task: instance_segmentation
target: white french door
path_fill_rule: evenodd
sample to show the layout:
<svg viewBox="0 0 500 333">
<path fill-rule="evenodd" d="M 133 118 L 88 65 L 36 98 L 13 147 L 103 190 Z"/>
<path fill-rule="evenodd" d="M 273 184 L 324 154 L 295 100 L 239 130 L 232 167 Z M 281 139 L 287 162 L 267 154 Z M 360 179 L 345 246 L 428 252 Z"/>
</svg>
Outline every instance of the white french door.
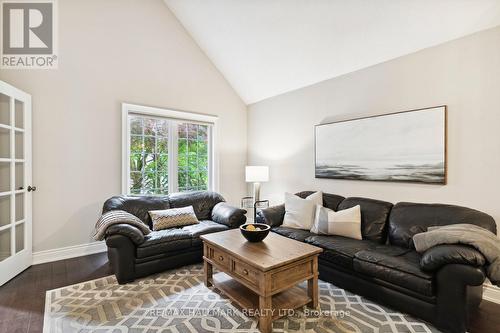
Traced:
<svg viewBox="0 0 500 333">
<path fill-rule="evenodd" d="M 32 172 L 31 155 L 31 96 L 24 92 L 0 80 L 0 286 L 24 270 L 32 264 L 32 215 L 31 192 L 37 188 L 31 187 Z"/>
</svg>

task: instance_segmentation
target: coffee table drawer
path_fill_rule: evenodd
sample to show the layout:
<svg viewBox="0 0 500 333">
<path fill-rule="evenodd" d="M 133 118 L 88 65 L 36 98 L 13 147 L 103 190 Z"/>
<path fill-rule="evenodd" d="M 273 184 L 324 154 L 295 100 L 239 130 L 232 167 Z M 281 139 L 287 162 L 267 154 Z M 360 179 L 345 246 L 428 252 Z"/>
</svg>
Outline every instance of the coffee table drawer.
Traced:
<svg viewBox="0 0 500 333">
<path fill-rule="evenodd" d="M 229 256 L 226 254 L 212 247 L 208 247 L 208 256 L 214 263 L 229 269 Z"/>
<path fill-rule="evenodd" d="M 288 285 L 294 284 L 298 281 L 304 280 L 310 278 L 314 274 L 313 261 L 312 259 L 310 260 L 304 261 L 297 264 L 291 265 L 284 269 L 271 274 L 271 290 L 276 290 Z"/>
<path fill-rule="evenodd" d="M 232 268 L 231 270 L 233 274 L 235 274 L 255 286 L 258 287 L 260 273 L 250 266 L 244 263 L 234 259 L 232 261 Z"/>
</svg>

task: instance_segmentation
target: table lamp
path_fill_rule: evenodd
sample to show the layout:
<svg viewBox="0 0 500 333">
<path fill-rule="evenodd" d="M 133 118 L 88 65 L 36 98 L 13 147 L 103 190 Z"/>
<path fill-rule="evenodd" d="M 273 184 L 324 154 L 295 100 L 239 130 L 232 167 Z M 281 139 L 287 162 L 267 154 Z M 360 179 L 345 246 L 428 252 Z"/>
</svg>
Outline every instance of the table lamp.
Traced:
<svg viewBox="0 0 500 333">
<path fill-rule="evenodd" d="M 260 183 L 269 181 L 269 166 L 246 166 L 245 171 L 246 182 L 253 182 L 253 187 L 254 195 L 253 193 L 254 202 L 260 201 Z"/>
</svg>

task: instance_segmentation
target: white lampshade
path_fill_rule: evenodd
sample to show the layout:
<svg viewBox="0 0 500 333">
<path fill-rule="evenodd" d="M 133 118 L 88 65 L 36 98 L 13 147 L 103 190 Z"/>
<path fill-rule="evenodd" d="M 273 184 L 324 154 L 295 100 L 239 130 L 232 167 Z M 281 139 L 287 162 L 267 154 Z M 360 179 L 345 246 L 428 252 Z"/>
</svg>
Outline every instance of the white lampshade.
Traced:
<svg viewBox="0 0 500 333">
<path fill-rule="evenodd" d="M 245 170 L 246 182 L 265 182 L 269 181 L 269 167 L 267 166 L 246 166 Z"/>
</svg>

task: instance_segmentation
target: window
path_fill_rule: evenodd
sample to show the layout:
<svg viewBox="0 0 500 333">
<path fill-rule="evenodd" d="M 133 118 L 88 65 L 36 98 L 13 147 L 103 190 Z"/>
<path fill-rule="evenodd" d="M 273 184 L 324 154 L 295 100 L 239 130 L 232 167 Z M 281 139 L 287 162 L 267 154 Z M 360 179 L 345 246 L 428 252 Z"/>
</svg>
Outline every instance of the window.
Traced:
<svg viewBox="0 0 500 333">
<path fill-rule="evenodd" d="M 177 125 L 178 134 L 177 153 L 178 191 L 195 190 L 208 190 L 208 150 L 209 144 L 208 139 L 209 129 L 207 125 L 188 123 L 181 123 Z"/>
<path fill-rule="evenodd" d="M 157 195 L 177 192 L 199 190 L 214 190 L 215 181 L 213 135 L 216 118 L 211 116 L 200 115 L 189 113 L 127 104 L 123 104 L 123 144 L 124 150 L 123 173 L 123 192 L 132 195 Z"/>
<path fill-rule="evenodd" d="M 129 115 L 130 133 L 129 168 L 130 172 L 129 183 L 129 194 L 159 194 L 168 193 L 168 169 L 169 151 L 168 147 L 169 135 L 169 122 L 164 119 L 158 119 L 131 114 Z"/>
</svg>

